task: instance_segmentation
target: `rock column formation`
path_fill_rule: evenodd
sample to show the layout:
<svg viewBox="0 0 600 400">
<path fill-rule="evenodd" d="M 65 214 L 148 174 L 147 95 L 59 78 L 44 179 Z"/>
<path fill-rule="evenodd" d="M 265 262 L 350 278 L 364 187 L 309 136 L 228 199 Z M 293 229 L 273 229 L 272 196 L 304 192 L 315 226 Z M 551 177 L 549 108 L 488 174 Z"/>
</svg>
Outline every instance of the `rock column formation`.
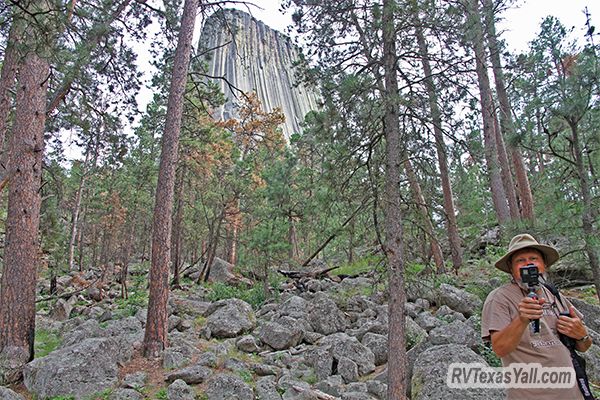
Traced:
<svg viewBox="0 0 600 400">
<path fill-rule="evenodd" d="M 232 92 L 227 82 L 217 77 L 223 77 L 232 85 L 244 92 L 256 92 L 264 110 L 268 112 L 279 106 L 286 117 L 286 122 L 282 127 L 283 134 L 288 142 L 291 135 L 300 132 L 300 125 L 307 112 L 318 109 L 318 97 L 315 90 L 299 83 L 294 74 L 294 64 L 299 58 L 299 52 L 288 37 L 257 20 L 249 14 L 239 10 L 228 9 L 216 12 L 208 18 L 201 32 L 199 50 L 200 54 L 205 53 L 204 57 L 208 65 L 208 75 L 215 77 L 227 99 L 226 105 L 215 111 L 215 117 L 225 119 L 236 116 L 236 110 L 240 94 Z"/>
</svg>

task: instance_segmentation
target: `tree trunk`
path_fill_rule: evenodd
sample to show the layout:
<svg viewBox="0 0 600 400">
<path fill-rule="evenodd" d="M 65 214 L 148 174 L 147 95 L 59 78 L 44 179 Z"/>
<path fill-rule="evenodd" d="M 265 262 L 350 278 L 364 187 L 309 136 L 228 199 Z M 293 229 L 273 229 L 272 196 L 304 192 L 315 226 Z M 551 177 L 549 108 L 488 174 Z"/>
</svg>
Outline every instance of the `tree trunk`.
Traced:
<svg viewBox="0 0 600 400">
<path fill-rule="evenodd" d="M 488 44 L 494 77 L 496 90 L 500 107 L 500 124 L 503 136 L 506 138 L 511 138 L 515 132 L 514 122 L 512 116 L 510 103 L 507 92 L 500 56 L 500 48 L 497 37 L 493 12 L 493 0 L 483 0 L 485 23 Z M 534 202 L 523 158 L 518 146 L 509 144 L 509 149 L 514 168 L 521 205 L 521 214 L 523 218 L 531 222 L 534 222 Z"/>
<path fill-rule="evenodd" d="M 407 377 L 406 370 L 407 362 L 405 338 L 405 316 L 404 307 L 406 300 L 404 284 L 404 253 L 400 188 L 400 180 L 401 156 L 404 152 L 401 146 L 398 109 L 398 85 L 396 73 L 396 33 L 394 19 L 396 4 L 394 0 L 384 0 L 382 17 L 383 29 L 383 60 L 385 75 L 385 82 L 384 103 L 385 109 L 384 124 L 386 143 L 385 206 L 384 204 L 386 241 L 384 249 L 387 261 L 389 283 L 388 287 L 389 301 L 388 305 L 389 321 L 388 348 L 388 400 L 406 400 Z"/>
<path fill-rule="evenodd" d="M 11 365 L 6 369 L 2 368 L 4 383 L 20 378 L 23 365 L 34 358 L 35 306 L 35 292 L 39 259 L 39 228 L 41 197 L 41 182 L 44 146 L 44 129 L 46 117 L 45 111 L 49 68 L 48 62 L 33 52 L 28 52 L 19 64 L 17 86 L 15 120 L 10 144 L 9 169 L 15 171 L 9 187 L 4 262 L 0 293 L 0 346 L 3 358 L 7 358 Z"/>
<path fill-rule="evenodd" d="M 421 188 L 411 163 L 408 158 L 404 160 L 404 166 L 414 198 L 424 225 L 423 228 L 427 238 L 425 239 L 429 242 L 432 255 L 433 256 L 437 274 L 445 274 L 445 270 L 443 254 L 433 227 Z"/>
<path fill-rule="evenodd" d="M 182 262 L 181 253 L 182 255 L 183 223 L 183 197 L 184 175 L 183 167 L 182 166 L 177 178 L 176 192 L 176 208 L 174 221 L 172 231 L 172 244 L 171 261 L 173 273 L 173 277 L 171 283 L 172 287 L 179 287 L 180 283 L 180 269 Z"/>
<path fill-rule="evenodd" d="M 493 113 L 494 130 L 497 147 L 498 158 L 500 163 L 502 180 L 507 198 L 511 219 L 517 222 L 520 218 L 520 213 L 511 169 L 503 138 L 502 132 L 499 125 L 496 111 L 493 107 Z M 491 104 L 493 105 L 493 99 L 490 99 Z"/>
<path fill-rule="evenodd" d="M 88 149 L 88 153 L 86 154 L 86 158 L 82 167 L 82 174 L 75 198 L 75 202 L 72 213 L 71 222 L 71 229 L 68 254 L 69 254 L 68 261 L 69 272 L 74 270 L 74 263 L 76 243 L 78 232 L 79 217 L 80 215 L 82 198 L 85 186 L 88 176 L 88 171 L 87 171 L 90 154 L 91 149 Z"/>
<path fill-rule="evenodd" d="M 3 59 L 0 76 L 0 152 L 2 160 L 7 158 L 4 153 L 4 147 L 7 131 L 8 118 L 11 108 L 11 100 L 10 91 L 14 88 L 15 80 L 17 72 L 18 54 L 16 47 L 20 41 L 20 20 L 14 18 L 11 24 Z"/>
<path fill-rule="evenodd" d="M 465 5 L 469 16 L 470 26 L 466 29 L 469 29 L 474 50 L 483 121 L 484 149 L 492 199 L 498 222 L 502 225 L 506 224 L 510 218 L 506 195 L 501 177 L 497 155 L 497 146 L 495 137 L 493 115 L 493 105 L 491 101 L 491 91 L 486 64 L 486 56 L 483 41 L 483 34 L 481 24 L 481 20 L 478 9 L 478 0 L 465 0 Z"/>
<path fill-rule="evenodd" d="M 571 136 L 570 141 L 572 145 L 577 174 L 579 179 L 580 187 L 580 192 L 582 199 L 582 225 L 584 236 L 585 248 L 592 272 L 598 298 L 600 299 L 600 263 L 596 241 L 597 233 L 594 227 L 592 196 L 590 189 L 588 172 L 586 170 L 580 143 L 577 123 L 574 118 L 567 121 L 571 130 Z"/>
<path fill-rule="evenodd" d="M 148 312 L 143 347 L 144 356 L 148 358 L 155 358 L 160 356 L 167 345 L 167 306 L 169 291 L 168 283 L 170 254 L 170 239 L 172 223 L 175 171 L 178 155 L 178 147 L 182 116 L 184 95 L 187 79 L 187 74 L 191 53 L 192 39 L 199 0 L 185 0 L 182 19 L 174 61 L 172 78 L 169 94 L 156 193 L 153 224 L 152 251 Z"/>
<path fill-rule="evenodd" d="M 240 207 L 240 200 L 238 195 L 235 195 L 226 207 L 226 216 L 227 224 L 226 228 L 227 232 L 227 239 L 226 250 L 227 260 L 230 264 L 235 265 L 237 261 L 237 249 L 239 233 L 242 221 Z"/>
<path fill-rule="evenodd" d="M 452 188 L 451 186 L 445 146 L 442 128 L 441 112 L 437 103 L 438 101 L 435 89 L 432 72 L 429 60 L 427 45 L 422 30 L 421 26 L 417 24 L 416 32 L 422 64 L 425 76 L 425 82 L 427 90 L 435 140 L 443 194 L 443 204 L 445 215 L 446 225 L 451 249 L 453 268 L 456 272 L 462 265 L 462 250 L 461 243 L 455 211 Z M 417 15 L 418 11 L 414 13 Z"/>
</svg>

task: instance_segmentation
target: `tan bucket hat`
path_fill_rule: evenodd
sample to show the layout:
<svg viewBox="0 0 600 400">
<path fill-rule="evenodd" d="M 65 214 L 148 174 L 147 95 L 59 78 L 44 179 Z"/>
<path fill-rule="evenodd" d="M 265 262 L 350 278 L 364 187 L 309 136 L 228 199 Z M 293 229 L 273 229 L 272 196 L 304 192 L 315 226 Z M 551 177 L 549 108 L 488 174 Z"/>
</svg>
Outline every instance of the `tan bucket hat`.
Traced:
<svg viewBox="0 0 600 400">
<path fill-rule="evenodd" d="M 550 246 L 539 244 L 535 238 L 528 234 L 519 234 L 512 238 L 508 247 L 508 252 L 495 263 L 495 267 L 507 273 L 512 273 L 511 266 L 509 263 L 512 255 L 519 250 L 526 248 L 532 248 L 538 250 L 543 254 L 546 266 L 548 267 L 557 261 L 560 257 L 558 251 L 554 248 Z"/>
</svg>

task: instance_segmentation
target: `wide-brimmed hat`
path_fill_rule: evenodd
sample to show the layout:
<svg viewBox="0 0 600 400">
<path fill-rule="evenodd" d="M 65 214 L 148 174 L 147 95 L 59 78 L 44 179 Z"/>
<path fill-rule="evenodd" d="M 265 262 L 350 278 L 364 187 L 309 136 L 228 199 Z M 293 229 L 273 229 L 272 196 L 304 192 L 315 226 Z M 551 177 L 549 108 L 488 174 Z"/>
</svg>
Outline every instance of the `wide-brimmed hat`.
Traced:
<svg viewBox="0 0 600 400">
<path fill-rule="evenodd" d="M 510 259 L 513 254 L 518 251 L 527 248 L 532 248 L 541 252 L 544 257 L 546 267 L 548 267 L 557 261 L 560 257 L 558 251 L 553 247 L 541 244 L 533 237 L 528 234 L 518 234 L 510 242 L 507 253 L 495 263 L 496 268 L 508 273 L 512 273 L 512 269 L 510 263 Z"/>
</svg>

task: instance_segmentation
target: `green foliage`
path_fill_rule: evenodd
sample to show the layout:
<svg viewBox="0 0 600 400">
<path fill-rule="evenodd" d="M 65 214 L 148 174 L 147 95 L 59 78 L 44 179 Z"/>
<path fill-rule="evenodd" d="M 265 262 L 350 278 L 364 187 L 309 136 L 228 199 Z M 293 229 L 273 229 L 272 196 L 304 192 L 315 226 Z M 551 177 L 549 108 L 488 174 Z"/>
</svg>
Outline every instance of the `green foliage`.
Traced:
<svg viewBox="0 0 600 400">
<path fill-rule="evenodd" d="M 245 383 L 252 385 L 254 382 L 253 376 L 252 372 L 246 369 L 240 369 L 236 370 L 236 372 L 242 379 Z"/>
<path fill-rule="evenodd" d="M 148 302 L 148 292 L 144 290 L 138 290 L 130 292 L 127 299 L 120 298 L 115 300 L 117 307 L 115 311 L 115 315 L 120 318 L 124 318 L 126 317 L 133 316 L 137 313 L 139 309 L 146 307 Z"/>
<path fill-rule="evenodd" d="M 42 328 L 37 328 L 35 331 L 34 350 L 35 358 L 39 358 L 43 357 L 47 355 L 58 348 L 62 341 L 62 339 L 58 332 Z"/>
<path fill-rule="evenodd" d="M 345 264 L 336 269 L 330 272 L 334 275 L 348 275 L 352 276 L 374 271 L 377 268 L 381 269 L 383 265 L 384 257 L 376 254 L 377 255 L 370 255 L 359 259 L 349 264 Z"/>
<path fill-rule="evenodd" d="M 52 397 L 49 399 L 47 400 L 74 400 L 76 399 L 72 396 L 54 396 L 56 397 Z"/>
<path fill-rule="evenodd" d="M 220 282 L 216 282 L 207 286 L 208 291 L 207 298 L 210 301 L 216 301 L 225 299 L 236 298 L 247 302 L 255 308 L 260 307 L 268 298 L 261 285 L 256 285 L 250 288 L 246 289 L 228 285 Z"/>
<path fill-rule="evenodd" d="M 161 388 L 155 393 L 154 398 L 156 400 L 168 400 L 168 396 L 167 389 L 165 388 Z"/>
</svg>

